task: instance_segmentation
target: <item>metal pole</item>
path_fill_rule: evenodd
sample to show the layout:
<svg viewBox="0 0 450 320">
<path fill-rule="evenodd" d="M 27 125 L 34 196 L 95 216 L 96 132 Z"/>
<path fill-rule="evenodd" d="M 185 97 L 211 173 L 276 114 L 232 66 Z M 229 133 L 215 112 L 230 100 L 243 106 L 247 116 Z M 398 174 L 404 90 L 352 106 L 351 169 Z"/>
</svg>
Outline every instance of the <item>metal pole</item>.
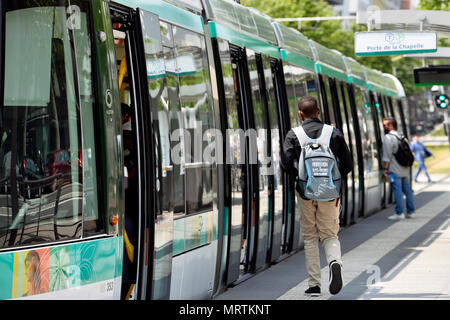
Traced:
<svg viewBox="0 0 450 320">
<path fill-rule="evenodd" d="M 306 21 L 318 21 L 337 20 L 356 20 L 356 16 L 328 16 L 326 17 L 311 17 L 291 18 L 280 18 L 274 19 L 275 21 L 280 22 L 291 22 L 295 21 L 299 22 Z"/>
<path fill-rule="evenodd" d="M 449 117 L 448 112 L 449 114 L 448 107 L 449 109 L 448 105 L 446 109 L 444 112 L 444 131 L 446 134 L 449 141 L 449 149 L 450 147 L 450 128 Z M 440 92 L 443 94 L 445 94 L 445 89 L 443 85 L 442 85 L 438 87 L 440 87 Z"/>
<path fill-rule="evenodd" d="M 447 135 L 447 137 L 449 141 L 449 149 L 450 147 L 450 126 L 448 112 L 449 114 L 448 108 L 448 106 L 446 110 L 444 113 L 444 128 L 445 126 L 444 130 Z"/>
</svg>

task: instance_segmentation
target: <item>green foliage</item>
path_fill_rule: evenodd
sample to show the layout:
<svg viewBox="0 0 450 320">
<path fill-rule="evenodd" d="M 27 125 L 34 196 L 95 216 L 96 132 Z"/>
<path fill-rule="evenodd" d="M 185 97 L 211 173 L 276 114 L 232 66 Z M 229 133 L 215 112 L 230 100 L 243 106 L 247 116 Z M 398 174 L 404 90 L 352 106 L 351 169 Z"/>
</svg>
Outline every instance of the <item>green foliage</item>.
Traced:
<svg viewBox="0 0 450 320">
<path fill-rule="evenodd" d="M 446 0 L 420 0 L 418 7 L 419 10 L 437 10 L 450 11 L 450 3 Z"/>
<path fill-rule="evenodd" d="M 282 23 L 285 25 L 294 28 L 298 30 L 307 37 L 329 48 L 336 49 L 346 56 L 351 57 L 367 67 L 391 74 L 395 71 L 397 78 L 402 82 L 406 95 L 410 95 L 420 92 L 426 88 L 414 86 L 413 69 L 422 65 L 422 61 L 417 59 L 405 58 L 392 62 L 392 56 L 362 57 L 356 57 L 354 51 L 354 32 L 360 32 L 367 31 L 366 27 L 353 23 L 350 29 L 343 29 L 341 21 L 331 21 L 309 22 L 302 22 L 300 30 L 297 22 Z M 273 18 L 316 17 L 333 16 L 332 7 L 326 2 L 322 0 L 317 1 L 311 0 L 241 0 L 241 4 L 255 8 Z M 421 0 L 421 9 L 426 10 L 450 10 L 450 6 L 447 1 L 431 0 Z M 445 44 L 447 39 L 441 41 Z"/>
<path fill-rule="evenodd" d="M 407 58 L 403 58 L 393 63 L 396 70 L 396 77 L 401 81 L 405 91 L 406 96 L 410 96 L 415 94 L 428 89 L 425 87 L 416 87 L 414 83 L 414 76 L 413 69 L 422 66 L 422 59 Z"/>
<path fill-rule="evenodd" d="M 450 11 L 450 2 L 447 0 L 421 0 L 418 6 L 418 9 L 423 10 L 433 10 Z M 446 47 L 450 46 L 450 44 L 448 40 L 448 38 L 441 38 L 438 45 L 442 47 Z"/>
<path fill-rule="evenodd" d="M 318 1 L 306 0 L 308 1 L 290 0 L 242 0 L 240 4 L 253 7 L 273 18 L 300 17 L 329 16 L 333 16 L 332 8 L 323 0 Z M 323 45 L 330 48 L 336 48 L 345 55 L 350 55 L 353 49 L 353 35 L 351 30 L 346 30 L 342 29 L 340 21 L 331 21 L 313 22 L 302 22 L 300 32 L 310 39 L 314 40 Z M 298 29 L 298 22 L 290 22 L 288 23 L 282 23 L 287 26 Z"/>
</svg>

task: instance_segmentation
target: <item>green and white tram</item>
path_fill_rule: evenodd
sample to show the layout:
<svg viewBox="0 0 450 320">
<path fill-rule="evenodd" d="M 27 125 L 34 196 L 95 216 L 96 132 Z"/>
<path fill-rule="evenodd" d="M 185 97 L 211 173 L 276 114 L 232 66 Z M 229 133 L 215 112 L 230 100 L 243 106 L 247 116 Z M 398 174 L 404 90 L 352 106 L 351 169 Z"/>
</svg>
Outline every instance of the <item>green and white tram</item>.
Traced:
<svg viewBox="0 0 450 320">
<path fill-rule="evenodd" d="M 0 150 L 1 164 L 0 283 L 0 298 L 5 299 L 27 297 L 50 298 L 119 298 L 121 285 L 123 236 L 123 160 L 121 146 L 120 115 L 115 108 L 118 99 L 117 78 L 111 47 L 113 39 L 105 35 L 112 32 L 110 21 L 104 19 L 109 9 L 103 1 L 24 1 L 1 1 L 1 75 L 0 88 L 2 140 Z"/>
<path fill-rule="evenodd" d="M 13 0 L 0 2 L 0 299 L 209 299 L 301 249 L 303 245 L 293 179 L 284 174 L 278 163 L 283 141 L 290 128 L 299 124 L 297 100 L 306 94 L 315 96 L 320 104 L 322 121 L 334 124 L 344 132 L 355 161 L 355 167 L 344 186 L 341 225 L 347 226 L 389 204 L 390 191 L 381 182 L 379 159 L 382 135 L 381 116 L 394 115 L 406 130 L 403 87 L 396 77 L 365 69 L 359 63 L 308 39 L 297 31 L 280 25 L 262 13 L 227 0 Z"/>
</svg>

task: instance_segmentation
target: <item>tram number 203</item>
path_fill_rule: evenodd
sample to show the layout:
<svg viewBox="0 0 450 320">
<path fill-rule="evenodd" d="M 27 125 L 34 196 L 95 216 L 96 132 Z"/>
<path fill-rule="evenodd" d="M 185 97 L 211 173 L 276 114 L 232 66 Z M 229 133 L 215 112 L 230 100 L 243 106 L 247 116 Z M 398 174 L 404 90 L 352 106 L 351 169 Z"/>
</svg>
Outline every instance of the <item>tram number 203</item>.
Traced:
<svg viewBox="0 0 450 320">
<path fill-rule="evenodd" d="M 100 291 L 104 293 L 105 291 L 106 293 L 114 291 L 114 281 L 109 281 L 105 283 L 100 287 Z"/>
</svg>

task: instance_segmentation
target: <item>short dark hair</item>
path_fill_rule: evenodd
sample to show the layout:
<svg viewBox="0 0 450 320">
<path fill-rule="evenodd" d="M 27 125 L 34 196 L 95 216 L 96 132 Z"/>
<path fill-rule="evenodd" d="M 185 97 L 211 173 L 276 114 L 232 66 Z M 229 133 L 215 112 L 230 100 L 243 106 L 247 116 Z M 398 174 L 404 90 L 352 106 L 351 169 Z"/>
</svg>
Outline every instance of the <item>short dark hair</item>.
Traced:
<svg viewBox="0 0 450 320">
<path fill-rule="evenodd" d="M 383 121 L 387 121 L 388 126 L 389 125 L 392 124 L 394 129 L 396 130 L 397 128 L 397 122 L 395 118 L 391 117 L 386 117 L 388 118 L 384 118 Z"/>
<path fill-rule="evenodd" d="M 317 101 L 314 97 L 310 96 L 305 96 L 300 99 L 298 106 L 299 110 L 307 117 L 310 117 L 315 115 L 318 110 Z"/>
<path fill-rule="evenodd" d="M 121 103 L 121 112 L 122 116 L 126 116 L 124 115 L 129 114 L 129 109 L 131 108 L 127 105 L 129 104 L 123 103 Z"/>
</svg>

